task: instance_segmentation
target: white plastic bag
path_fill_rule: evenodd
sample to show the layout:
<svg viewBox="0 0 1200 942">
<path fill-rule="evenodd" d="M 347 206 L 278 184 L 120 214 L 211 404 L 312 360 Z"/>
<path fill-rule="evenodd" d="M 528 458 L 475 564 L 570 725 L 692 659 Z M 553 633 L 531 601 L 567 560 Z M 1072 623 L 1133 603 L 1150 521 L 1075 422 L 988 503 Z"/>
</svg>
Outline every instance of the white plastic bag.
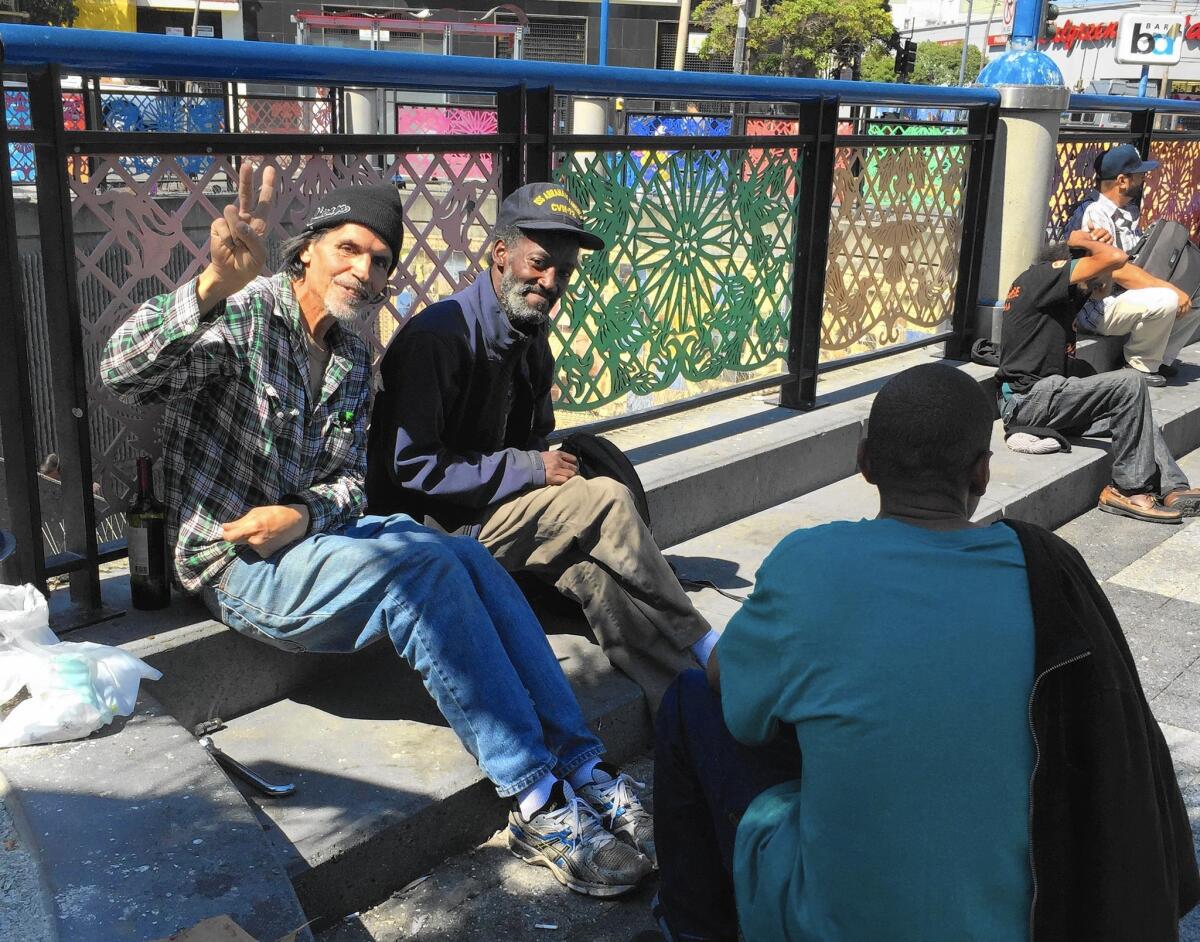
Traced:
<svg viewBox="0 0 1200 942">
<path fill-rule="evenodd" d="M 121 649 L 88 642 L 59 642 L 48 626 L 47 602 L 31 584 L 20 587 L 0 585 L 0 705 L 9 701 L 25 688 L 30 696 L 16 705 L 0 723 L 0 748 L 78 739 L 109 723 L 116 715 L 129 715 L 133 711 L 141 679 L 158 680 L 162 674 Z"/>
</svg>

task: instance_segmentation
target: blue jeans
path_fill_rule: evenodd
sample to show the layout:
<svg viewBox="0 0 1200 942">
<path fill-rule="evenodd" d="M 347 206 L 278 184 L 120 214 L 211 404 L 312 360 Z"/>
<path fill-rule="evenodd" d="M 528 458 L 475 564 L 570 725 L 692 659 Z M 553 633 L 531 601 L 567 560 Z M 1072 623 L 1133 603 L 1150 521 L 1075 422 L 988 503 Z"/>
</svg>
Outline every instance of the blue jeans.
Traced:
<svg viewBox="0 0 1200 942">
<path fill-rule="evenodd" d="M 666 691 L 656 718 L 654 786 L 654 825 L 660 875 L 660 910 L 677 942 L 735 942 L 739 934 L 732 870 L 737 826 L 753 799 L 768 788 L 801 777 L 801 756 L 793 728 L 785 728 L 768 744 L 752 748 L 736 741 L 725 725 L 719 695 L 709 687 L 703 672 L 696 670 L 681 673 Z"/>
<path fill-rule="evenodd" d="M 363 517 L 332 533 L 311 535 L 265 560 L 246 552 L 227 568 L 217 588 L 204 590 L 205 603 L 223 623 L 251 637 L 290 651 L 336 653 L 355 651 L 386 635 L 400 655 L 419 672 L 444 717 L 503 797 L 514 795 L 550 771 L 562 778 L 605 750 L 589 728 L 541 627 L 515 583 L 477 540 L 435 532 L 402 515 Z"/>
</svg>

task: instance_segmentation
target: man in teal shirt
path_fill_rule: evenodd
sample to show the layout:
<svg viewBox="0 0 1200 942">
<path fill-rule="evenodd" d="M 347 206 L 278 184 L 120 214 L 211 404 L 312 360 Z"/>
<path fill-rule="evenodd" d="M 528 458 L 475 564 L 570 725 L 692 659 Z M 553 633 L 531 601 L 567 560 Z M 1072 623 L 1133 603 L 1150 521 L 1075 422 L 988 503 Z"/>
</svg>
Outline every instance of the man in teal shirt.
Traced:
<svg viewBox="0 0 1200 942">
<path fill-rule="evenodd" d="M 1063 592 L 1034 592 L 1026 541 L 1057 539 L 1027 525 L 978 525 L 970 519 L 988 484 L 992 411 L 986 396 L 969 376 L 941 363 L 905 370 L 877 394 L 860 454 L 861 473 L 881 491 L 877 519 L 835 523 L 791 534 L 762 563 L 753 593 L 721 638 L 706 677 L 697 671 L 680 676 L 662 702 L 656 732 L 656 840 L 662 879 L 654 911 L 666 939 L 734 940 L 740 927 L 747 942 L 782 939 L 818 942 L 1005 942 L 1029 939 L 1038 916 L 1034 885 L 1047 920 L 1087 908 L 1058 865 L 1087 843 L 1074 835 L 1099 830 L 1087 816 L 1095 806 L 1120 816 L 1122 802 L 1150 799 L 1130 810 L 1170 836 L 1127 847 L 1142 874 L 1169 843 L 1190 860 L 1190 838 L 1181 802 L 1157 802 L 1153 795 L 1178 794 L 1164 745 L 1146 706 L 1122 638 L 1084 633 L 1078 654 L 1047 664 L 1043 656 L 1053 638 L 1044 615 Z M 1129 692 L 1111 710 L 1148 741 L 1093 749 L 1096 720 L 1055 711 L 1102 669 L 1114 671 Z M 1192 903 L 1193 860 L 1178 894 L 1159 877 L 1150 896 L 1167 926 Z M 1055 818 L 1079 816 L 1060 826 L 1035 813 L 1031 787 Z M 1081 562 L 1066 566 L 1076 583 L 1093 582 Z M 1040 777 L 1035 777 L 1035 733 L 1043 751 Z M 1071 765 L 1086 767 L 1082 785 L 1073 784 Z M 1066 798 L 1083 810 L 1066 814 L 1056 802 Z M 1047 861 L 1040 871 L 1030 834 Z"/>
</svg>

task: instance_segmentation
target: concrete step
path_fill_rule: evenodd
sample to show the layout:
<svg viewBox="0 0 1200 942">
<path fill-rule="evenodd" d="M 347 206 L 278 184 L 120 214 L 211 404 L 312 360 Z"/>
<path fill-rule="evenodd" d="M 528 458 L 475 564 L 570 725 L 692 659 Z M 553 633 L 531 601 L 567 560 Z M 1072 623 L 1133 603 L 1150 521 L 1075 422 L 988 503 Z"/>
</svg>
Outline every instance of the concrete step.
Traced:
<svg viewBox="0 0 1200 942">
<path fill-rule="evenodd" d="M 411 673 L 398 660 L 374 662 L 379 673 L 317 683 L 305 691 L 234 721 L 217 739 L 228 752 L 278 777 L 296 779 L 302 794 L 287 802 L 270 802 L 247 796 L 264 817 L 308 915 L 325 919 L 363 909 L 424 873 L 440 859 L 478 844 L 502 824 L 505 807 L 425 698 L 423 715 L 413 687 Z M 745 595 L 752 587 L 757 567 L 780 539 L 797 528 L 874 515 L 878 508 L 877 492 L 856 474 L 672 546 L 667 554 L 686 577 L 709 580 L 731 593 Z M 1019 455 L 1006 449 L 998 422 L 993 433 L 993 479 L 977 515 L 980 521 L 1012 516 L 1053 528 L 1091 508 L 1110 472 L 1105 440 L 1080 440 L 1070 453 L 1042 456 Z M 618 761 L 649 741 L 648 717 L 638 690 L 606 664 L 594 645 L 576 637 L 558 637 L 553 644 L 590 720 L 605 738 Z M 1177 455 L 1200 446 L 1200 349 L 1193 349 L 1181 378 L 1190 383 L 1153 391 L 1156 412 Z M 709 588 L 694 594 L 697 605 L 719 630 L 738 609 L 739 603 Z"/>
<path fill-rule="evenodd" d="M 423 691 L 414 697 L 420 679 L 393 653 L 365 665 L 362 673 L 347 673 L 298 690 L 291 696 L 235 720 L 213 737 L 221 749 L 272 780 L 295 782 L 296 795 L 281 801 L 261 798 L 243 786 L 243 792 L 260 817 L 310 919 L 338 916 L 364 908 L 423 874 L 443 859 L 474 845 L 503 825 L 509 802 L 500 799 Z M 628 678 L 613 669 L 595 644 L 580 636 L 555 635 L 550 643 L 575 690 L 587 721 L 605 741 L 610 759 L 619 763 L 646 750 L 650 743 L 649 713 L 640 691 Z"/>
<path fill-rule="evenodd" d="M 835 372 L 822 381 L 819 408 L 806 413 L 782 409 L 759 397 L 745 396 L 614 432 L 609 436 L 635 463 L 647 489 L 656 539 L 665 547 L 841 479 L 854 471 L 856 449 L 873 393 L 895 372 L 931 359 L 926 351 L 919 351 Z M 130 606 L 127 577 L 117 575 L 101 580 L 104 605 L 125 613 L 118 618 L 71 632 L 69 638 L 122 646 L 163 672 L 154 694 L 186 728 L 216 717 L 228 720 L 277 701 L 307 682 L 342 671 L 357 672 L 381 655 L 375 648 L 352 655 L 293 655 L 249 640 L 213 621 L 199 600 L 177 596 L 169 610 L 143 613 Z M 560 625 L 561 611 L 537 607 L 549 630 L 574 630 Z M 981 381 L 989 380 L 993 370 L 969 364 L 959 366 Z"/>
<path fill-rule="evenodd" d="M 767 554 L 792 531 L 838 520 L 852 520 L 875 516 L 879 509 L 878 492 L 858 474 L 671 547 L 668 555 L 692 578 L 706 579 L 727 590 L 744 595 L 751 589 L 756 571 Z M 1053 529 L 1095 507 L 1099 492 L 1110 479 L 1111 463 L 1108 438 L 1074 439 L 1071 452 L 1038 456 L 1014 453 L 1005 446 L 1002 427 L 998 421 L 993 428 L 991 482 L 974 518 L 986 522 L 1012 517 Z M 1185 349 L 1179 378 L 1168 387 L 1150 390 L 1156 418 L 1174 455 L 1182 455 L 1200 447 L 1200 344 Z M 722 627 L 738 606 L 710 589 L 701 591 L 697 603 L 714 624 Z"/>
<path fill-rule="evenodd" d="M 164 938 L 210 917 L 227 914 L 255 938 L 275 940 L 307 923 L 290 883 L 252 812 L 211 757 L 151 697 L 143 696 L 134 714 L 82 741 L 0 750 L 0 796 L 14 818 L 22 844 L 31 849 L 38 862 L 57 939 L 68 942 L 136 942 Z M 6 931 L 0 916 L 0 938 L 17 939 Z M 301 930 L 296 941 L 312 940 L 308 930 Z"/>
</svg>

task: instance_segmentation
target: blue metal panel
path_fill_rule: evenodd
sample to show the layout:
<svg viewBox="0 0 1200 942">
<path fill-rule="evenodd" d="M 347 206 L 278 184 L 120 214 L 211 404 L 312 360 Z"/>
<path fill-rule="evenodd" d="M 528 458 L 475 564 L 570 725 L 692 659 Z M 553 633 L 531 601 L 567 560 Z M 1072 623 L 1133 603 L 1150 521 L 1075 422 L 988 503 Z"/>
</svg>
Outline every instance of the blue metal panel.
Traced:
<svg viewBox="0 0 1200 942">
<path fill-rule="evenodd" d="M 1200 102 L 1170 99 L 1124 96 L 1073 94 L 1070 99 L 1070 109 L 1074 111 L 1143 111 L 1152 109 L 1159 112 L 1172 113 L 1200 114 Z"/>
<path fill-rule="evenodd" d="M 342 85 L 493 92 L 523 84 L 536 88 L 553 86 L 557 93 L 628 95 L 663 98 L 792 101 L 820 96 L 839 96 L 843 102 L 885 104 L 925 104 L 951 108 L 995 104 L 999 95 L 990 89 L 917 86 L 888 83 L 850 82 L 654 70 L 297 46 L 283 43 L 251 42 L 6 24 L 0 26 L 6 66 L 20 68 L 60 62 L 65 71 L 91 75 L 123 75 L 158 78 L 280 82 L 307 85 Z"/>
</svg>

